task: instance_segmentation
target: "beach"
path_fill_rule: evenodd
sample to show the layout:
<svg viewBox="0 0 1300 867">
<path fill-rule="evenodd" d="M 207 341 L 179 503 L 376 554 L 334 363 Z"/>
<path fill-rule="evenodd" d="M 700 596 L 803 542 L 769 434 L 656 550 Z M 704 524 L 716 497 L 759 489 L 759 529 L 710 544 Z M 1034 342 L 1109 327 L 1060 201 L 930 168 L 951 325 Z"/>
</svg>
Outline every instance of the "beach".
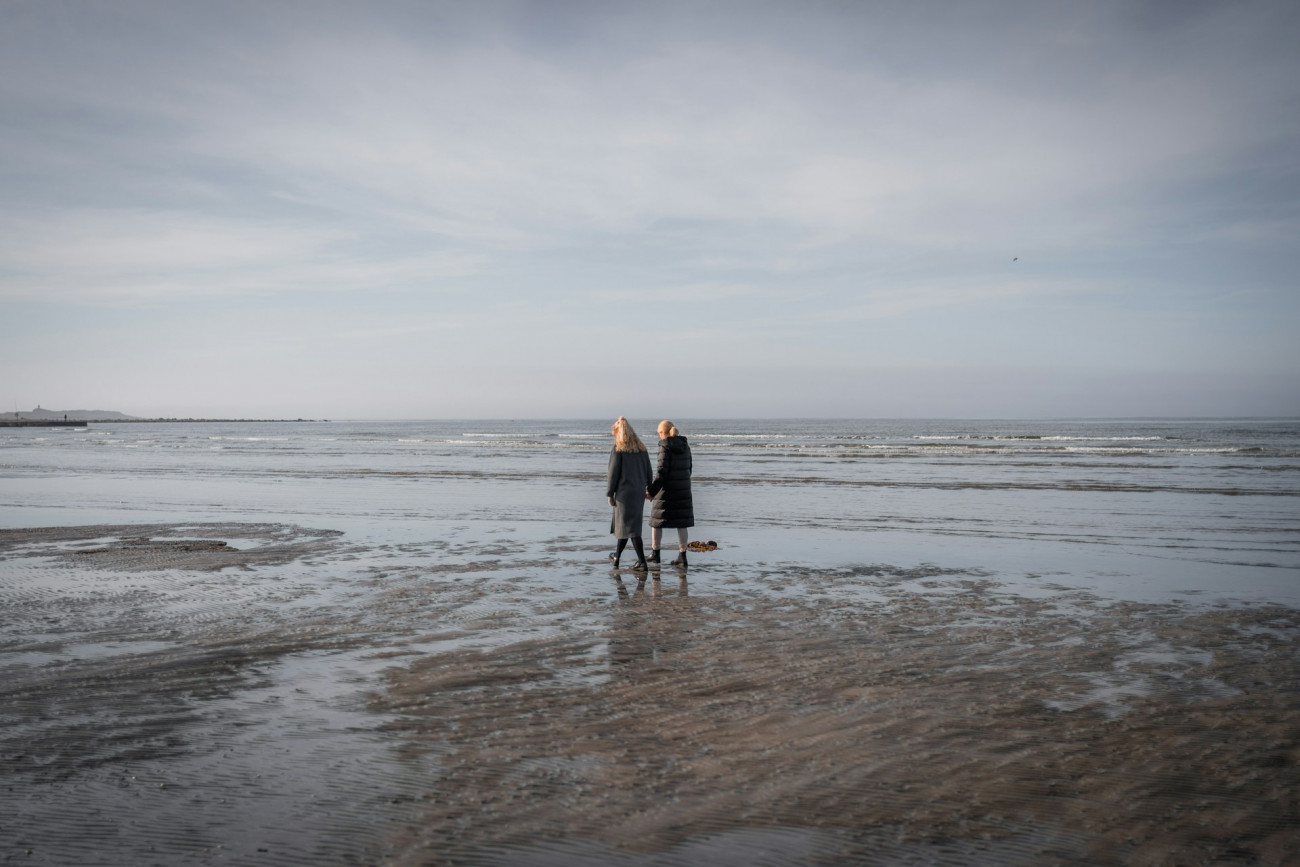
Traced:
<svg viewBox="0 0 1300 867">
<path fill-rule="evenodd" d="M 132 426 L 128 432 L 51 432 L 47 446 L 25 431 L 6 442 L 0 553 L 3 799 L 0 857 L 18 864 L 158 864 L 1284 864 L 1300 862 L 1300 673 L 1294 425 L 1268 445 L 1163 437 L 1046 453 L 1038 427 L 972 455 L 963 436 L 1006 436 L 977 427 L 907 434 L 956 445 L 938 454 L 859 427 L 803 428 L 743 444 L 756 425 L 697 424 L 697 461 L 698 537 L 718 540 L 718 551 L 691 553 L 689 569 L 610 572 L 600 484 L 606 436 L 597 425 L 458 426 L 456 432 L 408 426 L 303 429 L 296 433 Z"/>
</svg>

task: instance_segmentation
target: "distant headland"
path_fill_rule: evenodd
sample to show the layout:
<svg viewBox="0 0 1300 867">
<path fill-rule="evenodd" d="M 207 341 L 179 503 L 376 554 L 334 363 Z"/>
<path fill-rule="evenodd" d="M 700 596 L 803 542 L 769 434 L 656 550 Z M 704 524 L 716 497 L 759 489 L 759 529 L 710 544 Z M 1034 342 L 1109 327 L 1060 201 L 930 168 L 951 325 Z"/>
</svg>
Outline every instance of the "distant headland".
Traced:
<svg viewBox="0 0 1300 867">
<path fill-rule="evenodd" d="M 91 422 L 136 423 L 155 423 L 278 422 L 304 422 L 327 421 L 319 419 L 272 419 L 198 418 L 156 417 L 152 418 L 132 416 L 118 411 L 98 410 L 49 410 L 39 406 L 29 411 L 19 411 L 0 413 L 0 427 L 83 426 Z"/>
</svg>

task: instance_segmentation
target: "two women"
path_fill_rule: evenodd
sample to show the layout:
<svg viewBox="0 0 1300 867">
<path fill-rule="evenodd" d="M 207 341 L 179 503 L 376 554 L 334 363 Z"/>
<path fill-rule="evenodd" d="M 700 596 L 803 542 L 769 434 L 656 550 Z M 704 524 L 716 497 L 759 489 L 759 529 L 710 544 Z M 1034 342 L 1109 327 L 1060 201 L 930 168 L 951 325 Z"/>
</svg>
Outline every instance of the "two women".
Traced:
<svg viewBox="0 0 1300 867">
<path fill-rule="evenodd" d="M 651 562 L 660 563 L 659 545 L 663 527 L 678 529 L 679 555 L 672 565 L 686 567 L 687 528 L 694 525 L 690 481 L 692 464 L 689 446 L 670 421 L 662 421 L 658 427 L 659 437 L 658 470 L 652 481 L 648 451 L 625 417 L 619 417 L 612 429 L 616 444 L 611 452 L 607 480 L 607 496 L 614 512 L 611 528 L 617 539 L 617 549 L 610 557 L 615 569 L 630 537 L 638 558 L 632 569 L 639 571 L 648 570 L 641 534 L 644 501 L 653 500 L 651 520 L 652 534 Z"/>
</svg>

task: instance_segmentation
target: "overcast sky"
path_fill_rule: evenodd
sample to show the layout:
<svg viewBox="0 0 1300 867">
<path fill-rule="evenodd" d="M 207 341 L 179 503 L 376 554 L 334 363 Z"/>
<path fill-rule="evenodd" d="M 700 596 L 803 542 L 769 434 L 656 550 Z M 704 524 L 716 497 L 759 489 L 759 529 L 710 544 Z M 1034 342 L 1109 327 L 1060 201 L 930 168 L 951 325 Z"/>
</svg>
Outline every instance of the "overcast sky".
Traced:
<svg viewBox="0 0 1300 867">
<path fill-rule="evenodd" d="M 0 399 L 4 409 L 116 409 L 136 415 L 357 418 L 507 417 L 1300 415 L 1300 2 L 1275 2 L 682 2 L 75 2 L 0 0 Z"/>
</svg>

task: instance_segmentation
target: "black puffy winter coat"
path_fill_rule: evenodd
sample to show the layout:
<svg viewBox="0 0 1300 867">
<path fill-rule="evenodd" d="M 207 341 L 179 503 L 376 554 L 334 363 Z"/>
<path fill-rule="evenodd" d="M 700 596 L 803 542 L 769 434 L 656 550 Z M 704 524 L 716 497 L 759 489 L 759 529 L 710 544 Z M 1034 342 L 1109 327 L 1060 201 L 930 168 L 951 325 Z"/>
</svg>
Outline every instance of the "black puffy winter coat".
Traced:
<svg viewBox="0 0 1300 867">
<path fill-rule="evenodd" d="M 650 527 L 682 528 L 694 526 L 693 505 L 691 487 L 692 457 L 686 437 L 672 436 L 660 440 L 656 474 L 647 490 L 653 498 Z"/>
</svg>

